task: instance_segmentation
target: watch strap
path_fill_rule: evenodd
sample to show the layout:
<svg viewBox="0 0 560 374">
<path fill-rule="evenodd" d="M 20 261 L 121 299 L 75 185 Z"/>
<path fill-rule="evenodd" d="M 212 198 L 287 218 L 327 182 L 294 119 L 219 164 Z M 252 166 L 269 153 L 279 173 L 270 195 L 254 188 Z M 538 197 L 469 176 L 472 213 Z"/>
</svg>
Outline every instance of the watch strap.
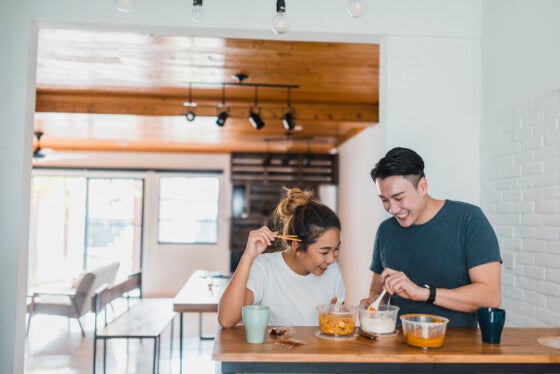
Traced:
<svg viewBox="0 0 560 374">
<path fill-rule="evenodd" d="M 429 296 L 427 300 L 426 301 L 427 303 L 432 304 L 435 302 L 436 296 L 436 289 L 434 286 L 425 284 L 427 285 L 425 285 L 423 286 L 429 289 Z"/>
</svg>

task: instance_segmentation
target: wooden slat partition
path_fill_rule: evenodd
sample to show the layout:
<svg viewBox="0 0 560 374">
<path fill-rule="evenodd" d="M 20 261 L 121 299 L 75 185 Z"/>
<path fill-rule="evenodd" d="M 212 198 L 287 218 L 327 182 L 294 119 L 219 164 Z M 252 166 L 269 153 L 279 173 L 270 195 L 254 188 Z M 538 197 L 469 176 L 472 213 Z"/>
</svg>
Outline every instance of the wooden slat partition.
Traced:
<svg viewBox="0 0 560 374">
<path fill-rule="evenodd" d="M 260 180 L 264 184 L 271 182 L 279 184 L 285 183 L 295 185 L 310 183 L 317 184 L 337 184 L 338 180 L 338 162 L 337 155 L 323 154 L 287 154 L 275 153 L 271 154 L 261 153 L 233 153 L 231 160 L 232 182 L 242 182 Z M 268 158 L 269 164 L 264 163 Z M 304 160 L 308 159 L 308 165 Z"/>
<path fill-rule="evenodd" d="M 234 271 L 241 252 L 244 250 L 249 232 L 263 225 L 268 223 L 268 218 L 277 204 L 284 195 L 284 187 L 290 188 L 295 187 L 313 190 L 317 195 L 319 184 L 338 184 L 338 155 L 327 154 L 287 153 L 233 153 L 231 159 L 231 179 L 234 186 L 243 186 L 245 191 L 245 206 L 243 210 L 245 214 L 241 217 L 232 217 L 231 234 L 231 249 L 232 253 L 230 271 Z M 274 247 L 269 249 L 273 251 L 279 248 Z"/>
</svg>

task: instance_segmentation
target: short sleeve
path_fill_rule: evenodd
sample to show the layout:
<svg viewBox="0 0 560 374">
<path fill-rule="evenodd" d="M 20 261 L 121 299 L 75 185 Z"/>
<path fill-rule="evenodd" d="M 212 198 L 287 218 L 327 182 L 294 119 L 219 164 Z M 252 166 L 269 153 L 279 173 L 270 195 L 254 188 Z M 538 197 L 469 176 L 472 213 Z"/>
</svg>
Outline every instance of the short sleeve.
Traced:
<svg viewBox="0 0 560 374">
<path fill-rule="evenodd" d="M 381 252 L 380 239 L 380 233 L 382 229 L 381 225 L 376 233 L 376 237 L 374 243 L 372 258 L 370 269 L 373 272 L 377 274 L 381 274 L 383 270 L 383 266 L 381 262 L 381 255 L 380 250 Z"/>
<path fill-rule="evenodd" d="M 264 286 L 266 283 L 266 272 L 263 266 L 257 258 L 253 263 L 251 267 L 249 276 L 247 284 L 247 288 L 253 292 L 254 298 L 253 304 L 256 305 L 260 304 L 263 298 Z"/>
<path fill-rule="evenodd" d="M 502 262 L 499 249 L 499 244 L 495 233 L 490 223 L 480 208 L 474 207 L 468 217 L 464 235 L 465 235 L 464 248 L 466 254 L 467 268 L 469 269 L 476 266 L 495 261 Z"/>
</svg>

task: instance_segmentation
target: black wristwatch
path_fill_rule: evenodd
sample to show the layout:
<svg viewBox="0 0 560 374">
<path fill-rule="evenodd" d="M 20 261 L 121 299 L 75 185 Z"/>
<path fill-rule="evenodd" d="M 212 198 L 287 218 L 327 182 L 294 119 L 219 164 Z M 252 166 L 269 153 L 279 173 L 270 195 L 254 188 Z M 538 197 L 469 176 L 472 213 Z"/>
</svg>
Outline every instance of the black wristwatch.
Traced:
<svg viewBox="0 0 560 374">
<path fill-rule="evenodd" d="M 426 301 L 427 303 L 432 304 L 435 302 L 436 296 L 436 289 L 434 286 L 425 284 L 427 285 L 425 285 L 423 286 L 429 289 L 429 296 L 427 300 Z"/>
</svg>

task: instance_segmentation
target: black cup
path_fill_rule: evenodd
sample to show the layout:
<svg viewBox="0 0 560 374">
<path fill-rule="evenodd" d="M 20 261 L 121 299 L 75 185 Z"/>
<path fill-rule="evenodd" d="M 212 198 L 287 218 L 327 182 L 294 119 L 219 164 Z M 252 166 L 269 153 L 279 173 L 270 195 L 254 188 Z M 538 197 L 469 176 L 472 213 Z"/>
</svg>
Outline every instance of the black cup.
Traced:
<svg viewBox="0 0 560 374">
<path fill-rule="evenodd" d="M 506 312 L 502 309 L 498 308 L 491 308 L 487 307 L 485 308 L 479 308 L 477 311 L 477 317 L 479 325 L 481 330 L 482 338 L 483 342 L 491 344 L 499 344 L 500 342 L 502 332 L 505 321 Z"/>
</svg>

